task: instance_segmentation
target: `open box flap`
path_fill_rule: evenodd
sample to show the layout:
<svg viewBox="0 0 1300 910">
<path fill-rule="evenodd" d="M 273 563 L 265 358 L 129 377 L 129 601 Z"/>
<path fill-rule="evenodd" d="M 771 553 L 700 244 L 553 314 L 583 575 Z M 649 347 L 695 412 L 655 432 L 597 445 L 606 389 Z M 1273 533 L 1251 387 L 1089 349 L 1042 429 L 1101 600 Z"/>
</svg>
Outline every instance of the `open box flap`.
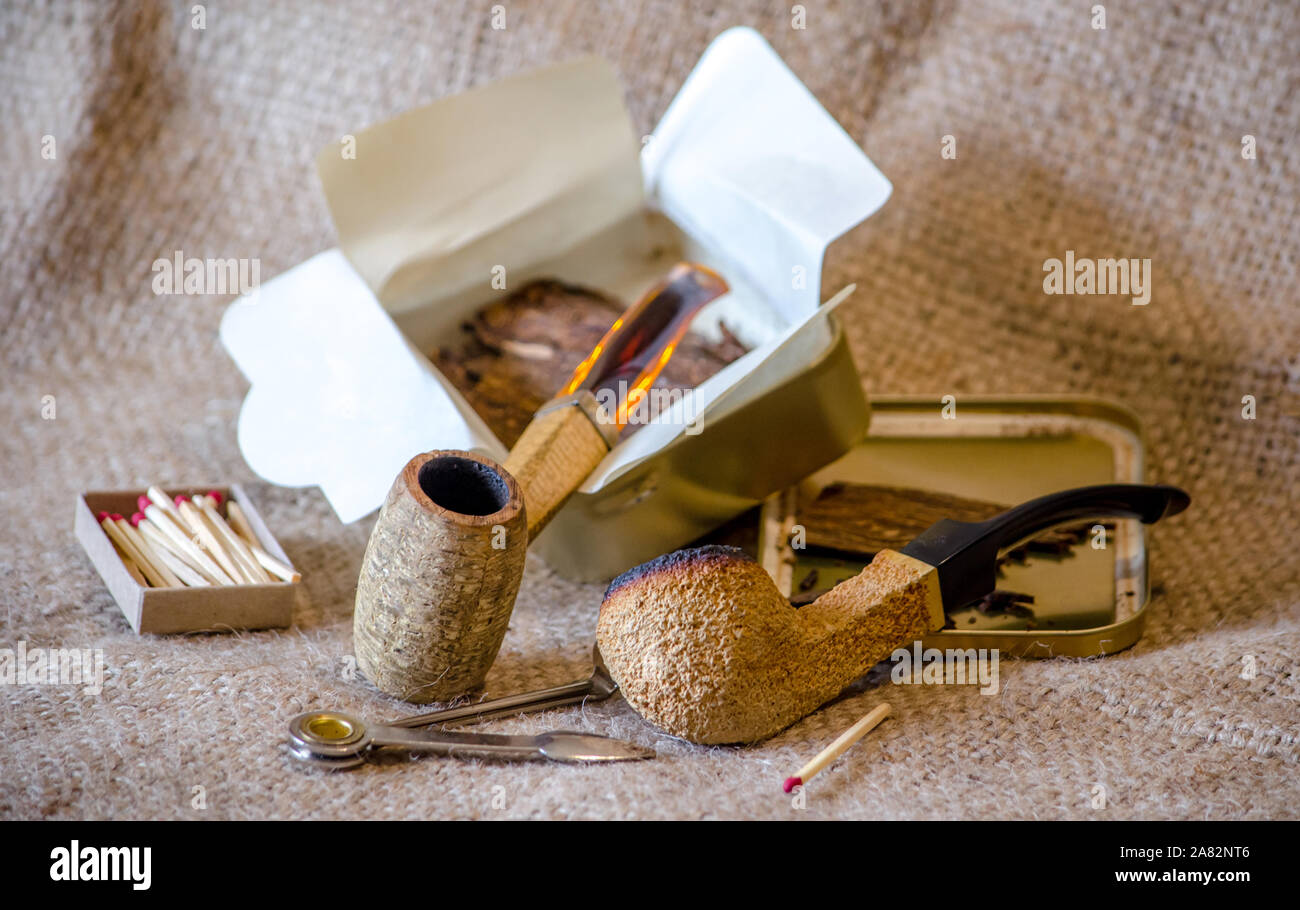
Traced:
<svg viewBox="0 0 1300 910">
<path fill-rule="evenodd" d="M 317 167 L 342 250 L 385 307 L 393 314 L 428 305 L 432 295 L 442 299 L 474 286 L 486 287 L 495 269 L 515 270 L 556 256 L 641 208 L 643 201 L 638 146 L 614 68 L 601 58 L 589 57 L 516 76 L 437 101 L 366 129 L 355 137 L 355 145 L 331 145 L 318 154 Z"/>
<path fill-rule="evenodd" d="M 721 256 L 723 275 L 744 274 L 750 285 L 760 289 L 791 325 L 809 317 L 820 304 L 821 270 L 825 249 L 834 239 L 875 212 L 890 196 L 892 185 L 755 30 L 744 27 L 728 29 L 711 43 L 671 104 L 643 151 L 642 165 L 650 201 Z"/>
<path fill-rule="evenodd" d="M 343 522 L 356 520 L 380 505 L 393 477 L 413 453 L 438 448 L 468 448 L 502 460 L 506 452 L 487 427 L 418 348 L 436 333 L 413 340 L 400 329 L 428 316 L 454 324 L 475 301 L 491 297 L 495 269 L 504 267 L 514 283 L 645 212 L 645 191 L 694 244 L 694 255 L 725 274 L 733 290 L 718 301 L 737 313 L 769 313 L 774 324 L 765 341 L 696 389 L 697 412 L 715 418 L 787 380 L 828 342 L 830 333 L 818 311 L 822 257 L 829 242 L 878 208 L 889 195 L 890 185 L 755 32 L 733 28 L 709 47 L 639 159 L 615 72 L 594 58 L 539 70 L 428 105 L 356 135 L 354 159 L 343 144 L 326 147 L 317 163 L 340 238 L 340 249 L 320 253 L 231 305 L 220 330 L 223 342 L 252 384 L 239 421 L 239 444 L 251 468 L 271 483 L 320 486 Z M 685 427 L 668 417 L 617 445 L 582 489 L 592 493 L 680 436 Z M 580 283 L 596 263 L 564 277 Z"/>
<path fill-rule="evenodd" d="M 440 448 L 472 449 L 502 460 L 506 453 L 479 417 L 407 342 L 366 285 L 338 249 L 316 255 L 235 302 L 225 311 L 220 328 L 221 340 L 251 384 L 238 420 L 238 443 L 248 463 L 263 479 L 285 486 L 320 485 L 342 522 L 358 520 L 381 504 L 395 476 L 414 453 Z"/>
</svg>

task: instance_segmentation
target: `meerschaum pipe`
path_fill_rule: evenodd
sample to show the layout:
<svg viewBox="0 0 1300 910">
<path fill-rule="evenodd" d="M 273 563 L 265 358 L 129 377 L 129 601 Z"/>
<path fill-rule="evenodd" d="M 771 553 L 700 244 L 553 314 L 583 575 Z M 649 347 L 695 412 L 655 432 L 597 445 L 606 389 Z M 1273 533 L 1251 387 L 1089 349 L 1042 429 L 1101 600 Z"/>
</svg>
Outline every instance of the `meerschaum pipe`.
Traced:
<svg viewBox="0 0 1300 910">
<path fill-rule="evenodd" d="M 753 742 L 772 735 L 818 708 L 901 646 L 945 626 L 945 609 L 959 608 L 994 589 L 997 552 L 1051 526 L 1091 515 L 1136 517 L 1149 524 L 1188 505 L 1186 493 L 1168 486 L 1104 485 L 1050 494 L 977 524 L 942 520 L 899 551 L 881 550 L 860 575 L 839 584 L 802 609 L 794 608 L 757 563 L 739 549 L 717 546 L 678 551 L 630 570 L 610 584 L 599 614 L 597 637 L 599 649 L 627 701 L 647 720 L 671 734 L 702 744 Z"/>
</svg>

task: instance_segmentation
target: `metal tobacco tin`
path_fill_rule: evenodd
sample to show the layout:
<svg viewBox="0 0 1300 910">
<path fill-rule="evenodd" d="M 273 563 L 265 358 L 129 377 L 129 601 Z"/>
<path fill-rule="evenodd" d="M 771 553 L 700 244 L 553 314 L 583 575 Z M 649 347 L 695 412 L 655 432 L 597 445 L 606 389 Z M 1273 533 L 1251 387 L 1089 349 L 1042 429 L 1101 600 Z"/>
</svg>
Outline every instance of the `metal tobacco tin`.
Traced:
<svg viewBox="0 0 1300 910">
<path fill-rule="evenodd" d="M 595 494 L 575 493 L 532 547 L 559 574 L 579 581 L 605 581 L 629 568 L 684 545 L 847 453 L 866 430 L 872 414 L 843 331 L 835 316 L 829 316 L 832 336 L 818 357 L 766 392 L 718 418 L 706 421 L 703 433 L 681 436 Z M 770 443 L 772 427 L 782 427 L 782 437 L 801 440 L 797 446 L 775 446 Z"/>
<path fill-rule="evenodd" d="M 873 396 L 870 431 L 850 452 L 809 478 L 817 486 L 837 481 L 915 488 L 1010 505 L 1056 490 L 1106 482 L 1143 481 L 1143 443 L 1139 420 L 1131 411 L 1110 402 L 1082 397 L 957 398 L 952 418 L 944 418 L 942 404 L 935 398 Z M 999 588 L 1033 595 L 1032 617 L 984 614 L 972 607 L 949 611 L 953 626 L 924 638 L 924 645 L 942 648 L 998 648 L 1003 655 L 1023 657 L 1090 657 L 1115 653 L 1134 644 L 1142 633 L 1149 593 L 1144 527 L 1135 519 L 1118 520 L 1103 550 L 1085 540 L 1063 557 L 1030 555 L 1024 564 L 1008 563 L 999 579 Z M 794 550 L 790 546 L 797 496 L 793 488 L 768 498 L 764 506 L 759 545 L 762 561 L 785 594 L 802 587 L 820 589 L 859 572 L 864 563 Z"/>
</svg>

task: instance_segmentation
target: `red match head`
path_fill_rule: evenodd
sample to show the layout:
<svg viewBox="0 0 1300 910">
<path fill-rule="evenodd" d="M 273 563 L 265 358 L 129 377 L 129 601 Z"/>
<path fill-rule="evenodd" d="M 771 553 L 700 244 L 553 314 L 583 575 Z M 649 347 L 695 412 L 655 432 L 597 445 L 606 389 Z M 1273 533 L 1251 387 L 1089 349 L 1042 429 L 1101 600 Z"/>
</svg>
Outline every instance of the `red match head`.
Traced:
<svg viewBox="0 0 1300 910">
<path fill-rule="evenodd" d="M 152 504 L 150 499 L 145 495 L 140 495 L 137 499 L 137 507 L 141 512 L 145 512 L 150 506 Z"/>
<path fill-rule="evenodd" d="M 116 522 L 124 520 L 124 516 L 119 513 L 113 513 L 109 516 L 116 524 Z"/>
<path fill-rule="evenodd" d="M 220 506 L 223 500 L 222 494 L 218 491 L 214 490 L 209 490 L 206 495 L 214 500 L 215 506 Z"/>
<path fill-rule="evenodd" d="M 101 523 L 110 517 L 109 513 L 105 511 L 99 511 L 96 516 L 98 521 Z"/>
<path fill-rule="evenodd" d="M 188 498 L 183 495 L 178 494 L 174 498 L 174 503 L 178 506 L 184 502 L 188 502 Z"/>
<path fill-rule="evenodd" d="M 131 516 L 130 520 L 131 526 L 138 528 L 140 524 L 144 519 L 145 517 L 142 513 L 137 511 Z"/>
<path fill-rule="evenodd" d="M 803 782 L 801 778 L 796 776 L 793 776 L 786 779 L 783 784 L 783 789 L 785 793 L 790 793 L 796 787 L 801 786 Z"/>
</svg>

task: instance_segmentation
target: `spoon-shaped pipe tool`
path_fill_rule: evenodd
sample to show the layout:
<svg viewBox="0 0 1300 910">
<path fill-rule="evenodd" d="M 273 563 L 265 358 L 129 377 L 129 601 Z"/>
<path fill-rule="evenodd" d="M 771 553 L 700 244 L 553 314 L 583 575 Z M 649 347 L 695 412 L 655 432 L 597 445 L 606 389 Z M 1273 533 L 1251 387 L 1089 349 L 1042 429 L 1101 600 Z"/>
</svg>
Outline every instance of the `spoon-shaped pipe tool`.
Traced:
<svg viewBox="0 0 1300 910">
<path fill-rule="evenodd" d="M 1182 511 L 1190 504 L 1186 492 L 1170 486 L 1110 484 L 1063 491 L 1034 499 L 986 521 L 966 523 L 945 519 L 928 528 L 900 551 L 882 549 L 859 575 L 844 581 L 805 607 L 794 609 L 759 565 L 736 548 L 706 547 L 672 553 L 624 573 L 607 589 L 598 620 L 597 643 L 625 699 L 645 718 L 671 734 L 699 743 L 753 742 L 772 735 L 822 706 L 895 650 L 945 626 L 946 611 L 961 608 L 995 589 L 997 554 L 1055 525 L 1096 517 L 1130 517 L 1149 524 Z"/>
<path fill-rule="evenodd" d="M 536 735 L 490 734 L 440 730 L 418 730 L 387 725 L 370 725 L 352 716 L 338 712 L 318 711 L 299 715 L 289 723 L 290 747 L 294 757 L 331 770 L 344 770 L 359 766 L 374 752 L 384 749 L 436 754 L 449 757 L 523 761 L 543 760 L 580 764 L 649 759 L 657 754 L 652 750 L 630 743 L 598 735 L 573 731 L 551 731 Z"/>
</svg>

